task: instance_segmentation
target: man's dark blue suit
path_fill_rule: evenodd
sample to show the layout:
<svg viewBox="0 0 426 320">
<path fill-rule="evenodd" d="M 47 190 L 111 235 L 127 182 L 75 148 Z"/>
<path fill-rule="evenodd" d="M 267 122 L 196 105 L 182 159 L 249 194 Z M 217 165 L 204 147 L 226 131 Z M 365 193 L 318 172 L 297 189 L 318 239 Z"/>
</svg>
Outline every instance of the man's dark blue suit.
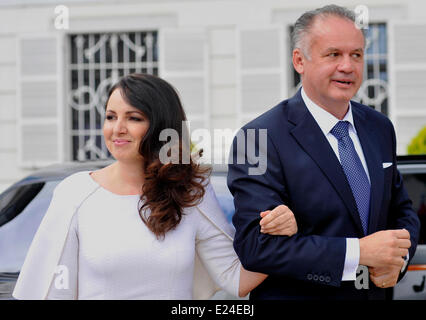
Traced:
<svg viewBox="0 0 426 320">
<path fill-rule="evenodd" d="M 244 267 L 249 270 L 269 274 L 268 278 L 250 293 L 250 299 L 384 299 L 385 289 L 378 288 L 371 281 L 368 289 L 356 289 L 353 281 L 341 281 L 343 272 L 346 248 L 346 237 L 361 238 L 365 236 L 352 192 L 340 163 L 326 138 L 304 103 L 299 90 L 294 97 L 284 101 L 241 128 L 246 134 L 248 129 L 267 129 L 267 146 L 259 146 L 259 138 L 245 143 L 254 143 L 256 155 L 267 157 L 266 173 L 258 175 L 249 175 L 248 170 L 251 166 L 244 148 L 238 149 L 235 137 L 231 151 L 233 161 L 229 164 L 228 185 L 233 196 L 236 210 L 232 222 L 236 228 L 234 247 Z M 371 183 L 371 196 L 368 234 L 381 230 L 405 228 L 409 231 L 412 245 L 409 251 L 410 259 L 414 256 L 420 225 L 403 184 L 402 178 L 396 167 L 396 139 L 393 125 L 387 117 L 367 106 L 351 101 L 354 122 L 367 164 Z M 260 212 L 273 209 L 280 204 L 286 204 L 295 214 L 299 232 L 291 237 L 262 234 L 259 227 Z M 237 162 L 239 156 L 245 157 L 245 163 Z M 392 162 L 391 166 L 384 168 L 384 162 Z M 243 150 L 243 155 L 237 153 Z"/>
</svg>

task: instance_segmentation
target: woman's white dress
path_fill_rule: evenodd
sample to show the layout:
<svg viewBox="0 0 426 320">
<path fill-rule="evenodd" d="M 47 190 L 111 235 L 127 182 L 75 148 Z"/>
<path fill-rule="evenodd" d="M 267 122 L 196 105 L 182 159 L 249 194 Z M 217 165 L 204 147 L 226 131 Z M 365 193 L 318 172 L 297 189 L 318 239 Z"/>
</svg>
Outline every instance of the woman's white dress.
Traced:
<svg viewBox="0 0 426 320">
<path fill-rule="evenodd" d="M 219 228 L 212 216 L 224 215 L 219 206 L 212 187 L 208 186 L 201 206 L 185 209 L 181 222 L 174 230 L 168 232 L 163 240 L 158 240 L 140 218 L 138 208 L 140 204 L 138 195 L 117 195 L 101 187 L 90 176 L 86 183 L 94 183 L 93 190 L 72 216 L 67 235 L 54 276 L 50 283 L 48 292 L 45 298 L 50 299 L 193 299 L 194 263 L 196 253 L 216 284 L 231 294 L 238 296 L 240 269 L 241 265 L 234 251 L 230 237 Z M 206 214 L 202 212 L 207 210 L 214 211 Z"/>
</svg>

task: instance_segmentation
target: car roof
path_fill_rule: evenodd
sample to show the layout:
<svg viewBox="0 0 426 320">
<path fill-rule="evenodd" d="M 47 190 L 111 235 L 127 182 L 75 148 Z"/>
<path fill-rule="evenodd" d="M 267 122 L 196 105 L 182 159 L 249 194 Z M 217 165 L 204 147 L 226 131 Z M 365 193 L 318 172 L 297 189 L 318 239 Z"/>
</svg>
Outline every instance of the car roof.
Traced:
<svg viewBox="0 0 426 320">
<path fill-rule="evenodd" d="M 34 183 L 61 180 L 74 173 L 81 171 L 85 171 L 96 170 L 104 167 L 112 163 L 114 160 L 96 160 L 98 161 L 76 162 L 68 162 L 51 165 L 41 169 L 40 168 L 11 186 L 10 188 L 12 188 L 30 183 Z"/>
<path fill-rule="evenodd" d="M 98 170 L 114 162 L 113 158 L 108 160 L 100 160 L 80 162 L 68 162 L 51 165 L 37 170 L 11 186 L 10 188 L 32 183 L 61 180 L 74 173 L 81 171 Z M 398 167 L 402 174 L 417 173 L 426 173 L 426 155 L 410 155 L 408 156 L 397 156 Z M 227 171 L 227 167 L 226 163 L 221 165 L 213 165 L 213 173 L 216 175 L 226 175 Z"/>
<path fill-rule="evenodd" d="M 31 183 L 34 183 L 61 180 L 74 173 L 82 171 L 88 171 L 97 170 L 107 166 L 113 163 L 114 161 L 112 158 L 107 160 L 100 160 L 80 162 L 68 162 L 60 163 L 44 167 L 35 171 L 19 181 L 15 183 L 8 189 L 13 188 Z M 213 171 L 215 175 L 226 175 L 227 169 L 227 165 L 218 165 L 220 166 L 213 165 Z"/>
</svg>

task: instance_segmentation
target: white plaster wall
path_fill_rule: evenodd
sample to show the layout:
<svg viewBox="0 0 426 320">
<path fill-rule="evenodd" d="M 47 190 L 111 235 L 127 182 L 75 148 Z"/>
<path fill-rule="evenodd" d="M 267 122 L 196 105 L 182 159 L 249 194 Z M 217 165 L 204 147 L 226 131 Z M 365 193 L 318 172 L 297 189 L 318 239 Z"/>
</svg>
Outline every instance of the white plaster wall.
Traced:
<svg viewBox="0 0 426 320">
<path fill-rule="evenodd" d="M 17 152 L 15 143 L 17 114 L 16 110 L 17 62 L 16 42 L 19 36 L 30 34 L 55 34 L 62 31 L 55 30 L 53 22 L 55 17 L 54 9 L 57 4 L 68 5 L 70 16 L 70 28 L 67 32 L 91 32 L 102 31 L 135 30 L 147 28 L 204 28 L 208 35 L 209 46 L 210 92 L 210 120 L 211 128 L 224 128 L 237 129 L 237 73 L 237 61 L 236 34 L 239 27 L 267 26 L 272 24 L 293 23 L 302 11 L 325 5 L 330 1 L 299 0 L 292 2 L 284 0 L 207 0 L 199 1 L 165 0 L 124 1 L 106 0 L 100 2 L 88 1 L 56 1 L 52 0 L 26 1 L 13 1 L 5 0 L 0 6 L 0 185 L 0 191 L 32 170 L 17 167 Z M 382 0 L 366 0 L 361 3 L 369 7 L 372 19 L 385 20 L 393 17 L 409 21 L 413 20 L 426 21 L 426 2 L 419 0 L 396 1 Z M 406 118 L 398 123 L 398 139 L 402 147 L 398 150 L 403 150 L 416 128 L 425 124 L 423 119 Z M 356 1 L 332 1 L 335 3 L 353 8 L 360 3 Z"/>
</svg>

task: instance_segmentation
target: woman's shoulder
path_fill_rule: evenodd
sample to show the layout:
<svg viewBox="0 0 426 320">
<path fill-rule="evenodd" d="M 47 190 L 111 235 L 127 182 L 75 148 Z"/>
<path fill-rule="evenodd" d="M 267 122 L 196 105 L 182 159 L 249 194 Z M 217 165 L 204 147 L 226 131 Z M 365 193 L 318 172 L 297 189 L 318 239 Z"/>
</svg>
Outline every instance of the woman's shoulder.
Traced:
<svg viewBox="0 0 426 320">
<path fill-rule="evenodd" d="M 91 179 L 90 175 L 90 171 L 81 171 L 76 173 L 72 174 L 61 181 L 54 190 L 54 194 L 57 196 L 61 196 L 65 197 L 69 200 L 77 199 L 86 194 L 89 193 L 97 187 L 96 183 Z"/>
<path fill-rule="evenodd" d="M 66 188 L 70 186 L 74 186 L 77 184 L 82 184 L 86 183 L 86 181 L 90 179 L 90 171 L 79 171 L 68 176 L 59 183 L 58 186 L 60 188 Z"/>
<path fill-rule="evenodd" d="M 111 174 L 111 173 L 113 166 L 116 163 L 114 163 L 105 167 L 89 172 L 91 179 L 95 180 L 96 181 L 100 180 L 101 181 L 107 179 Z"/>
</svg>

